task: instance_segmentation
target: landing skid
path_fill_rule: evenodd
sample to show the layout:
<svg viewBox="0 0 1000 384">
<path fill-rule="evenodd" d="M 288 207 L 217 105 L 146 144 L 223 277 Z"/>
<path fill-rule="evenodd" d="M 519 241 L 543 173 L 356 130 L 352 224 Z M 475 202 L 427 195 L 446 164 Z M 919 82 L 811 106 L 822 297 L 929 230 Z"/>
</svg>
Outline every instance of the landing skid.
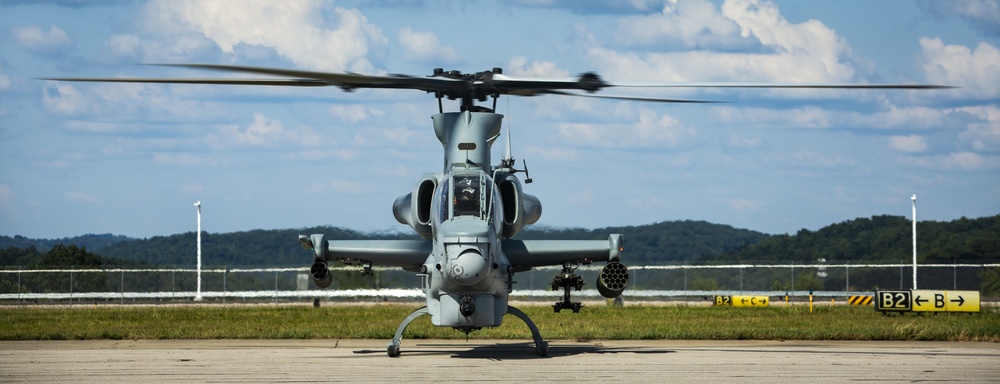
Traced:
<svg viewBox="0 0 1000 384">
<path fill-rule="evenodd" d="M 426 306 L 418 309 L 413 312 L 404 319 L 398 327 L 394 337 L 387 345 L 387 353 L 389 357 L 399 357 L 401 353 L 400 348 L 403 333 L 411 322 L 422 315 L 429 314 Z M 548 345 L 542 338 L 536 326 L 528 316 L 516 308 L 508 305 L 507 313 L 512 314 L 525 322 L 531 331 L 535 344 L 536 353 L 540 356 L 547 357 L 548 349 Z"/>
</svg>

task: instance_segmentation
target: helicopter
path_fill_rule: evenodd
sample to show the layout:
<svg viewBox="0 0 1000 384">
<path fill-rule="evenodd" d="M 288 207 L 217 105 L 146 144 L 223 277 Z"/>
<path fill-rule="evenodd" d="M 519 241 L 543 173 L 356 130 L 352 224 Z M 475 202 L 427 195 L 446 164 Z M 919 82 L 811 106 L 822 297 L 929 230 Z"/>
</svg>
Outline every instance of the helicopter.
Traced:
<svg viewBox="0 0 1000 384">
<path fill-rule="evenodd" d="M 563 299 L 551 305 L 556 313 L 567 308 L 576 314 L 584 305 L 571 299 L 571 292 L 581 290 L 585 282 L 575 271 L 579 266 L 605 261 L 595 284 L 600 295 L 610 299 L 620 297 L 629 285 L 630 272 L 622 262 L 624 242 L 622 234 L 610 234 L 607 240 L 519 240 L 514 238 L 525 226 L 538 222 L 543 210 L 539 198 L 525 192 L 517 173 L 524 173 L 524 184 L 532 183 L 524 159 L 520 170 L 511 154 L 509 128 L 505 153 L 493 166 L 492 145 L 501 135 L 503 115 L 496 111 L 497 100 L 503 96 L 532 96 L 553 95 L 670 103 L 716 103 L 709 100 L 603 95 L 595 93 L 609 87 L 713 88 L 898 89 L 938 89 L 951 87 L 935 85 L 883 84 L 636 83 L 609 83 L 593 72 L 565 78 L 516 77 L 503 74 L 502 68 L 473 73 L 435 68 L 430 76 L 370 75 L 216 64 L 153 64 L 161 66 L 262 75 L 269 77 L 239 78 L 48 78 L 59 81 L 242 85 L 315 87 L 334 86 L 348 92 L 358 89 L 406 89 L 426 92 L 438 100 L 438 112 L 432 116 L 433 130 L 443 148 L 443 169 L 421 175 L 409 192 L 398 197 L 391 206 L 396 221 L 409 226 L 422 238 L 418 240 L 330 240 L 323 234 L 298 235 L 299 244 L 314 255 L 309 275 L 319 289 L 332 285 L 331 262 L 361 267 L 362 274 L 372 275 L 374 267 L 396 267 L 416 274 L 420 279 L 426 305 L 415 310 L 401 322 L 387 348 L 388 357 L 400 357 L 404 331 L 414 319 L 428 314 L 434 326 L 451 327 L 467 334 L 478 329 L 500 326 L 506 313 L 523 320 L 530 329 L 538 356 L 548 356 L 548 347 L 533 321 L 523 312 L 509 304 L 515 274 L 543 266 L 563 266 L 551 283 L 553 290 L 563 290 Z M 445 112 L 444 99 L 459 102 L 458 110 Z"/>
</svg>

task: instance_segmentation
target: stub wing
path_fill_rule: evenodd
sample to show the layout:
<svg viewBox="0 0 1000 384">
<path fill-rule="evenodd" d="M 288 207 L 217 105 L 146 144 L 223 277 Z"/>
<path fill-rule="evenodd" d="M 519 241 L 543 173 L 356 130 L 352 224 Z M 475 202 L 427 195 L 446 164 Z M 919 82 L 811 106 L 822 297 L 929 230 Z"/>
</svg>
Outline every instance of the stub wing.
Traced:
<svg viewBox="0 0 1000 384">
<path fill-rule="evenodd" d="M 325 240 L 322 235 L 312 235 L 308 242 L 313 245 L 317 261 L 329 262 L 335 261 L 350 265 L 399 267 L 406 270 L 415 271 L 425 262 L 432 250 L 432 242 L 427 240 Z"/>
<path fill-rule="evenodd" d="M 568 262 L 574 263 L 587 264 L 597 261 L 620 261 L 624 243 L 622 235 L 618 234 L 611 234 L 607 240 L 503 240 L 501 244 L 502 250 L 516 271 L 525 271 L 534 267 L 552 265 L 561 265 Z"/>
</svg>

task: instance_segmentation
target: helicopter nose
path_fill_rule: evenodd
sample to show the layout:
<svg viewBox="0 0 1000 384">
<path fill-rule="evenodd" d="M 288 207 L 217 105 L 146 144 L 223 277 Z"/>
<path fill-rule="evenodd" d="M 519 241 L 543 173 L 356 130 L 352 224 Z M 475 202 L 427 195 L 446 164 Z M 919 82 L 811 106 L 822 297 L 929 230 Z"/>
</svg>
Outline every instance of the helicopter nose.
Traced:
<svg viewBox="0 0 1000 384">
<path fill-rule="evenodd" d="M 477 284 L 485 278 L 486 274 L 487 261 L 478 247 L 469 247 L 461 250 L 456 258 L 451 258 L 448 263 L 447 272 L 449 278 L 456 283 L 463 286 L 471 286 Z"/>
</svg>

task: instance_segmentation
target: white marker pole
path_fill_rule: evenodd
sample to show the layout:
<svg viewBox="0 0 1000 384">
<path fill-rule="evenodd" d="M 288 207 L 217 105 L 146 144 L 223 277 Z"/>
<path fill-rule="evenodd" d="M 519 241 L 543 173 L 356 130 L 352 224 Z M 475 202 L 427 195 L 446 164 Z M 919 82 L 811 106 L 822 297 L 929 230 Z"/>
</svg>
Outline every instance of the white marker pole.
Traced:
<svg viewBox="0 0 1000 384">
<path fill-rule="evenodd" d="M 201 290 L 201 273 L 202 261 L 201 238 L 201 204 L 198 200 L 194 205 L 197 209 L 197 232 L 196 236 L 197 240 L 197 291 L 195 296 L 194 301 L 202 301 Z"/>
<path fill-rule="evenodd" d="M 911 196 L 912 204 L 912 215 L 913 219 L 912 226 L 913 264 L 913 289 L 916 290 L 917 288 L 917 232 L 916 209 L 916 196 L 915 194 Z"/>
</svg>

